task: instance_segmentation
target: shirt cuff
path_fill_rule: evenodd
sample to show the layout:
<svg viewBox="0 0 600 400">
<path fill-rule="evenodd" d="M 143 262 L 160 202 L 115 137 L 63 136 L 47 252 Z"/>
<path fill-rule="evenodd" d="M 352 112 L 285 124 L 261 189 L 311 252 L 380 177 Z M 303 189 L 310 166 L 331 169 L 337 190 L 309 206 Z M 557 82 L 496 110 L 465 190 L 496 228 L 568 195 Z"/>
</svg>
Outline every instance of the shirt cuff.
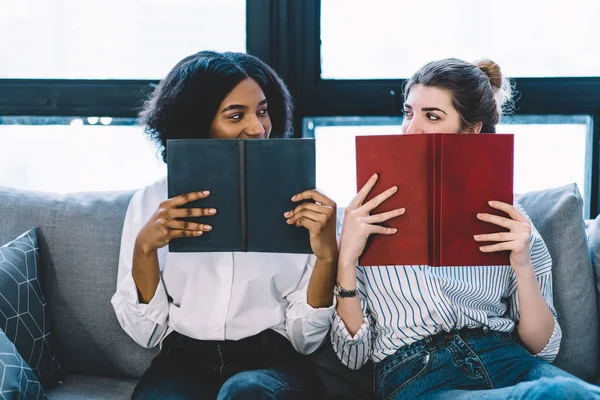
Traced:
<svg viewBox="0 0 600 400">
<path fill-rule="evenodd" d="M 368 343 L 369 335 L 369 321 L 365 316 L 362 324 L 353 337 L 349 332 L 344 322 L 340 316 L 336 312 L 333 323 L 333 333 L 341 339 L 343 340 L 344 344 L 350 346 L 354 346 L 363 344 Z"/>
<path fill-rule="evenodd" d="M 169 302 L 162 280 L 160 280 L 156 289 L 154 296 L 148 304 L 140 303 L 139 300 L 138 290 L 132 275 L 130 271 L 121 284 L 120 290 L 122 294 L 126 312 L 137 320 L 149 320 L 160 325 L 165 325 L 168 315 Z"/>
<path fill-rule="evenodd" d="M 546 361 L 551 362 L 555 359 L 558 353 L 560 348 L 560 344 L 562 336 L 562 331 L 555 316 L 554 321 L 554 328 L 553 332 L 546 345 L 539 353 L 535 354 L 535 356 Z"/>
<path fill-rule="evenodd" d="M 332 317 L 335 311 L 336 302 L 334 297 L 333 304 L 329 307 L 319 308 L 315 308 L 308 304 L 307 300 L 305 297 L 303 300 L 297 301 L 295 303 L 290 309 L 287 317 L 291 320 L 301 319 L 306 321 L 311 325 L 321 327 L 330 327 Z"/>
</svg>

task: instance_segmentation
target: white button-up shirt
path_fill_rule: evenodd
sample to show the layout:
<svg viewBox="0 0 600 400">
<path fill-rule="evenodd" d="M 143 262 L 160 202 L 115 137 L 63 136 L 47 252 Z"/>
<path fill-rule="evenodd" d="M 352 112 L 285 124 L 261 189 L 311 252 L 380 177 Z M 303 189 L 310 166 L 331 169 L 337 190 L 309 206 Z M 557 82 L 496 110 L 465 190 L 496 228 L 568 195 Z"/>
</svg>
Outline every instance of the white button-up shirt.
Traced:
<svg viewBox="0 0 600 400">
<path fill-rule="evenodd" d="M 257 334 L 269 328 L 288 338 L 297 351 L 307 355 L 317 349 L 326 336 L 331 325 L 334 307 L 316 309 L 307 304 L 307 287 L 315 262 L 315 255 L 263 253 L 228 252 L 208 253 L 170 253 L 167 246 L 158 250 L 158 255 L 161 279 L 152 300 L 147 304 L 140 303 L 136 286 L 132 276 L 133 249 L 137 234 L 167 197 L 166 178 L 135 193 L 130 202 L 125 218 L 120 252 L 117 290 L 111 301 L 122 328 L 141 346 L 154 347 L 173 331 L 198 340 L 237 340 Z"/>
</svg>

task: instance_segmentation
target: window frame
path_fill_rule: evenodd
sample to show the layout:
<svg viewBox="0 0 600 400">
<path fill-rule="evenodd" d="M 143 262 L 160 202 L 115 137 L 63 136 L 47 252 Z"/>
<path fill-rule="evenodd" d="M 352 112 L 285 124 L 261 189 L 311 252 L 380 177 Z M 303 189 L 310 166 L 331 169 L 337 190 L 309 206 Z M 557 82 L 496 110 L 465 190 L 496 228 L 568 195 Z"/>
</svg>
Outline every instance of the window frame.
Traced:
<svg viewBox="0 0 600 400">
<path fill-rule="evenodd" d="M 393 125 L 400 126 L 403 120 L 403 116 L 366 116 L 362 117 L 352 116 L 314 116 L 305 118 L 302 122 L 302 137 L 315 138 L 315 132 L 318 127 L 339 126 L 389 126 Z M 592 132 L 592 120 L 586 114 L 572 115 L 562 115 L 548 114 L 542 115 L 531 115 L 507 116 L 501 121 L 501 124 L 511 125 L 512 124 L 526 125 L 533 124 L 554 124 L 558 125 L 569 124 L 578 124 L 587 125 L 586 146 L 585 160 L 581 161 L 587 166 L 591 164 L 593 154 L 591 150 Z M 586 185 L 582 194 L 583 199 L 587 199 L 591 197 L 591 189 L 589 186 L 589 175 L 591 171 L 586 167 L 584 174 L 584 180 Z M 590 212 L 590 205 L 588 201 L 584 201 L 583 212 L 584 217 L 589 218 Z"/>
<path fill-rule="evenodd" d="M 296 104 L 295 127 L 298 132 L 302 131 L 304 118 L 324 116 L 352 116 L 361 117 L 382 116 L 393 117 L 402 115 L 402 90 L 406 79 L 360 80 L 334 80 L 321 78 L 320 25 L 320 8 L 321 0 L 305 0 L 291 4 L 294 9 L 289 36 L 294 44 L 294 55 L 290 58 L 294 63 L 294 74 L 290 76 L 289 82 Z M 600 165 L 598 156 L 600 141 L 600 77 L 589 77 L 515 78 L 511 79 L 517 90 L 514 113 L 522 115 L 588 115 L 591 119 L 591 123 L 587 146 L 585 179 L 588 190 L 583 195 L 586 209 L 585 214 L 586 218 L 594 218 L 600 213 L 599 194 Z"/>
</svg>

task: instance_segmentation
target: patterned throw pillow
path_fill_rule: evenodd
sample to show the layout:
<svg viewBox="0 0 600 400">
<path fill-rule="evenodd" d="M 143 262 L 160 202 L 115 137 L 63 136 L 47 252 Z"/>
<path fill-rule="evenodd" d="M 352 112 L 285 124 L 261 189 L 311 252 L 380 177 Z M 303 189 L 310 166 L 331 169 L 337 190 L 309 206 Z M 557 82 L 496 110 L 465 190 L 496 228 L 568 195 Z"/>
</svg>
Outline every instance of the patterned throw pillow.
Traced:
<svg viewBox="0 0 600 400">
<path fill-rule="evenodd" d="M 49 316 L 38 276 L 38 270 L 40 262 L 37 229 L 34 228 L 0 248 L 0 327 L 38 378 L 44 387 L 52 387 L 62 377 L 59 364 L 53 352 Z"/>
<path fill-rule="evenodd" d="M 16 349 L 14 345 L 5 334 L 3 331 L 0 331 L 0 374 L 2 378 L 0 382 L 0 397 L 3 399 L 31 399 L 40 400 L 47 399 L 41 385 L 33 371 L 23 359 Z"/>
</svg>

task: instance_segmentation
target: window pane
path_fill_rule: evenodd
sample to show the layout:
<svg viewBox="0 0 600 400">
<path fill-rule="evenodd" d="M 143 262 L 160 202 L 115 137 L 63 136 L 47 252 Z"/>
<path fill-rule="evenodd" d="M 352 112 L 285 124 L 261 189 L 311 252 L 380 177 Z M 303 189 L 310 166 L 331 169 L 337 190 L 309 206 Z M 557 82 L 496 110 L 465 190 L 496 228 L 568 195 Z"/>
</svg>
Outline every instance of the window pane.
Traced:
<svg viewBox="0 0 600 400">
<path fill-rule="evenodd" d="M 497 125 L 497 133 L 515 133 L 514 186 L 515 193 L 524 193 L 529 191 L 546 189 L 576 182 L 583 197 L 585 191 L 586 145 L 589 128 L 588 117 L 579 118 L 579 123 L 557 123 L 553 121 L 543 124 L 536 123 L 526 124 L 521 123 L 501 124 Z"/>
<path fill-rule="evenodd" d="M 366 135 L 401 134 L 401 118 L 388 118 L 384 121 L 389 125 L 378 124 L 378 118 L 360 118 L 350 122 L 345 118 L 314 118 L 308 123 L 309 127 L 313 121 L 312 135 L 305 129 L 304 136 L 310 136 L 314 135 L 316 142 L 316 175 L 317 188 L 330 197 L 341 207 L 347 206 L 356 193 L 355 136 Z M 361 121 L 361 125 L 352 124 Z"/>
<path fill-rule="evenodd" d="M 20 0 L 0 2 L 0 35 L 3 39 L 0 43 L 0 78 L 160 79 L 183 57 L 201 50 L 246 51 L 246 0 L 125 0 L 105 0 L 101 2 L 94 2 L 71 0 Z"/>
<path fill-rule="evenodd" d="M 155 146 L 146 138 L 141 127 L 133 125 L 134 121 L 91 118 L 92 126 L 87 119 L 78 118 L 66 121 L 62 118 L 42 119 L 28 119 L 29 125 L 8 124 L 10 118 L 0 122 L 0 140 L 2 144 L 2 151 L 0 155 L 0 171 L 6 171 L 0 175 L 0 185 L 30 190 L 64 193 L 87 191 L 115 191 L 136 189 L 151 183 L 166 175 L 166 166 L 158 156 Z"/>
<path fill-rule="evenodd" d="M 473 0 L 443 0 L 417 1 L 375 0 L 371 1 L 321 0 L 321 36 L 322 78 L 327 79 L 366 79 L 407 78 L 426 62 L 447 57 L 456 57 L 471 61 L 484 57 L 493 59 L 500 65 L 507 76 L 517 77 L 600 76 L 600 52 L 591 50 L 597 48 L 597 40 L 600 36 L 600 3 L 596 0 L 550 0 L 543 2 L 515 0 L 505 0 L 501 2 Z"/>
<path fill-rule="evenodd" d="M 515 134 L 515 167 L 514 188 L 515 194 L 555 187 L 574 182 L 578 185 L 581 195 L 585 194 L 586 143 L 590 125 L 588 116 L 567 117 L 557 116 L 523 116 L 497 126 L 498 132 Z M 401 134 L 401 118 L 384 119 L 383 126 L 379 118 L 351 119 L 341 117 L 337 118 L 312 118 L 305 120 L 304 136 L 316 138 L 317 187 L 337 202 L 338 206 L 343 207 L 347 206 L 356 193 L 355 135 Z"/>
</svg>

